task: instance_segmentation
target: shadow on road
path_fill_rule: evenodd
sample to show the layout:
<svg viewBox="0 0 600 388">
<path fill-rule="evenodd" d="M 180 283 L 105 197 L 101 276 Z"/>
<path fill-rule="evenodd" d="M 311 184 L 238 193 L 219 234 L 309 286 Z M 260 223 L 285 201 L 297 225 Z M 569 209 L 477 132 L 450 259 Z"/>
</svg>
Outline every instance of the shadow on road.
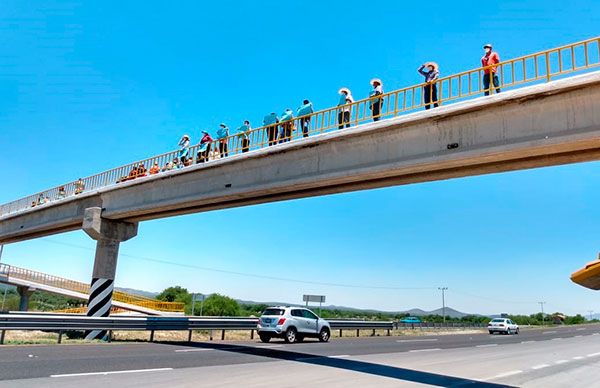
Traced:
<svg viewBox="0 0 600 388">
<path fill-rule="evenodd" d="M 270 348 L 263 348 L 233 344 L 201 343 L 177 343 L 169 342 L 165 344 L 211 349 L 269 358 L 278 360 L 291 361 L 340 369 L 368 374 L 400 380 L 442 387 L 512 387 L 507 385 L 491 383 L 451 376 L 432 373 L 360 361 L 325 356 Z"/>
</svg>

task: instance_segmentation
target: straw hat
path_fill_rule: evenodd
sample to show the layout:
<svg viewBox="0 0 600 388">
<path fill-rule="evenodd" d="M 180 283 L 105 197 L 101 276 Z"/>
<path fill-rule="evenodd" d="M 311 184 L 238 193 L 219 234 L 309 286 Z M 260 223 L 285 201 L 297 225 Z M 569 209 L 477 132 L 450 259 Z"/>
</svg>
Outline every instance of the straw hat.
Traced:
<svg viewBox="0 0 600 388">
<path fill-rule="evenodd" d="M 490 49 L 492 48 L 492 44 L 490 43 L 488 43 L 483 46 L 484 49 L 489 47 Z"/>
<path fill-rule="evenodd" d="M 383 86 L 383 84 L 381 80 L 377 78 L 373 78 L 370 82 L 370 84 L 374 86 L 375 83 L 377 83 L 382 86 Z"/>
<path fill-rule="evenodd" d="M 189 141 L 190 137 L 190 136 L 186 134 L 185 133 L 182 137 L 182 139 L 185 138 L 187 138 Z"/>
<path fill-rule="evenodd" d="M 344 87 L 343 87 L 339 89 L 338 94 L 340 94 L 344 93 L 348 95 L 352 94 L 351 93 L 349 89 Z"/>
<path fill-rule="evenodd" d="M 432 67 L 434 71 L 439 69 L 439 65 L 436 62 L 430 61 L 424 64 L 425 67 Z"/>
</svg>

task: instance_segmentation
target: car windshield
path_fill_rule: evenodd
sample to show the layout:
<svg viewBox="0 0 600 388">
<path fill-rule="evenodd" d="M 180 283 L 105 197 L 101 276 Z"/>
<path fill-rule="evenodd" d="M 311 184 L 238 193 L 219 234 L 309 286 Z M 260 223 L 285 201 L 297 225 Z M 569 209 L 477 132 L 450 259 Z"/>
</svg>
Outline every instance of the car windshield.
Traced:
<svg viewBox="0 0 600 388">
<path fill-rule="evenodd" d="M 274 308 L 266 308 L 262 315 L 266 315 L 277 316 L 283 315 L 285 311 L 284 309 Z"/>
</svg>

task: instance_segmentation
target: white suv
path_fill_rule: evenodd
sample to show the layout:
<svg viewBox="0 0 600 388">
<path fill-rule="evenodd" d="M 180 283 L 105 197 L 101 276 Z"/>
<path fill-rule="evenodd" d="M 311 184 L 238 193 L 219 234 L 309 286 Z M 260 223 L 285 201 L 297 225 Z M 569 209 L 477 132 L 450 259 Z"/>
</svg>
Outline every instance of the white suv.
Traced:
<svg viewBox="0 0 600 388">
<path fill-rule="evenodd" d="M 327 342 L 330 337 L 331 328 L 329 323 L 308 309 L 299 307 L 279 306 L 281 307 L 270 307 L 266 309 L 258 320 L 257 329 L 260 338 L 262 342 L 269 342 L 271 338 L 275 337 L 284 339 L 287 343 L 300 342 L 306 337 L 318 338 L 322 342 Z"/>
<path fill-rule="evenodd" d="M 498 333 L 513 334 L 519 334 L 519 326 L 511 320 L 506 318 L 496 318 L 488 323 L 488 330 L 490 334 Z"/>
</svg>

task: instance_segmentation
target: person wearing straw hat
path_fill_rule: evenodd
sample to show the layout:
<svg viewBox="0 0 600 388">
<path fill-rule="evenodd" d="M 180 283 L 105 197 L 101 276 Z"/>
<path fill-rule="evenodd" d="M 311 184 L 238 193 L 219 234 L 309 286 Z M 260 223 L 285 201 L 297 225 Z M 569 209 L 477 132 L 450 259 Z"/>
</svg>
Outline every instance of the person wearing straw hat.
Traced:
<svg viewBox="0 0 600 388">
<path fill-rule="evenodd" d="M 297 112 L 297 116 L 301 118 L 299 120 L 304 139 L 309 136 L 310 125 L 311 119 L 310 114 L 314 113 L 313 104 L 307 99 L 305 99 L 302 105 L 298 108 Z"/>
<path fill-rule="evenodd" d="M 369 97 L 370 98 L 369 103 L 369 107 L 372 112 L 373 121 L 378 121 L 380 118 L 381 108 L 383 104 L 383 99 L 375 96 L 383 95 L 383 88 L 382 81 L 377 78 L 373 78 L 370 82 L 374 89 L 370 92 Z"/>
<path fill-rule="evenodd" d="M 272 113 L 268 115 L 263 118 L 263 125 L 266 129 L 268 140 L 268 145 L 271 146 L 277 144 L 277 136 L 279 119 L 276 113 L 272 111 Z"/>
<path fill-rule="evenodd" d="M 418 68 L 418 72 L 425 77 L 425 85 L 423 88 L 425 107 L 426 110 L 430 109 L 432 101 L 434 107 L 438 107 L 437 85 L 436 82 L 439 77 L 439 66 L 434 62 L 428 62 L 423 64 Z"/>
<path fill-rule="evenodd" d="M 497 74 L 497 64 L 501 61 L 498 53 L 493 51 L 492 45 L 489 43 L 483 46 L 485 53 L 481 60 L 482 66 L 484 69 L 484 75 L 483 79 L 484 89 L 484 95 L 488 96 L 491 90 L 490 87 L 490 83 L 493 82 L 496 93 L 501 93 L 499 78 Z"/>
<path fill-rule="evenodd" d="M 178 144 L 180 148 L 178 152 L 178 159 L 179 159 L 181 163 L 185 163 L 187 159 L 189 151 L 190 137 L 186 134 L 184 134 L 180 140 Z"/>
<path fill-rule="evenodd" d="M 209 160 L 209 157 L 211 149 L 212 142 L 214 141 L 213 139 L 207 131 L 202 131 L 203 136 L 202 136 L 197 153 L 196 163 L 203 163 Z"/>
<path fill-rule="evenodd" d="M 291 139 L 293 128 L 294 130 L 293 111 L 288 107 L 283 113 L 280 119 L 280 126 L 279 143 L 284 143 L 290 141 Z"/>
<path fill-rule="evenodd" d="M 219 141 L 219 153 L 221 158 L 228 156 L 228 143 L 229 129 L 224 123 L 220 123 L 218 131 L 217 129 L 217 138 Z"/>
<path fill-rule="evenodd" d="M 237 136 L 239 140 L 241 143 L 242 153 L 248 152 L 249 150 L 249 138 L 248 134 L 251 130 L 250 123 L 248 120 L 245 120 L 242 126 L 240 126 L 237 130 Z"/>
<path fill-rule="evenodd" d="M 342 108 L 338 112 L 338 128 L 341 129 L 350 127 L 351 105 L 354 101 L 350 91 L 348 88 L 342 87 L 344 88 L 339 89 L 338 93 L 340 96 L 337 106 Z"/>
</svg>

